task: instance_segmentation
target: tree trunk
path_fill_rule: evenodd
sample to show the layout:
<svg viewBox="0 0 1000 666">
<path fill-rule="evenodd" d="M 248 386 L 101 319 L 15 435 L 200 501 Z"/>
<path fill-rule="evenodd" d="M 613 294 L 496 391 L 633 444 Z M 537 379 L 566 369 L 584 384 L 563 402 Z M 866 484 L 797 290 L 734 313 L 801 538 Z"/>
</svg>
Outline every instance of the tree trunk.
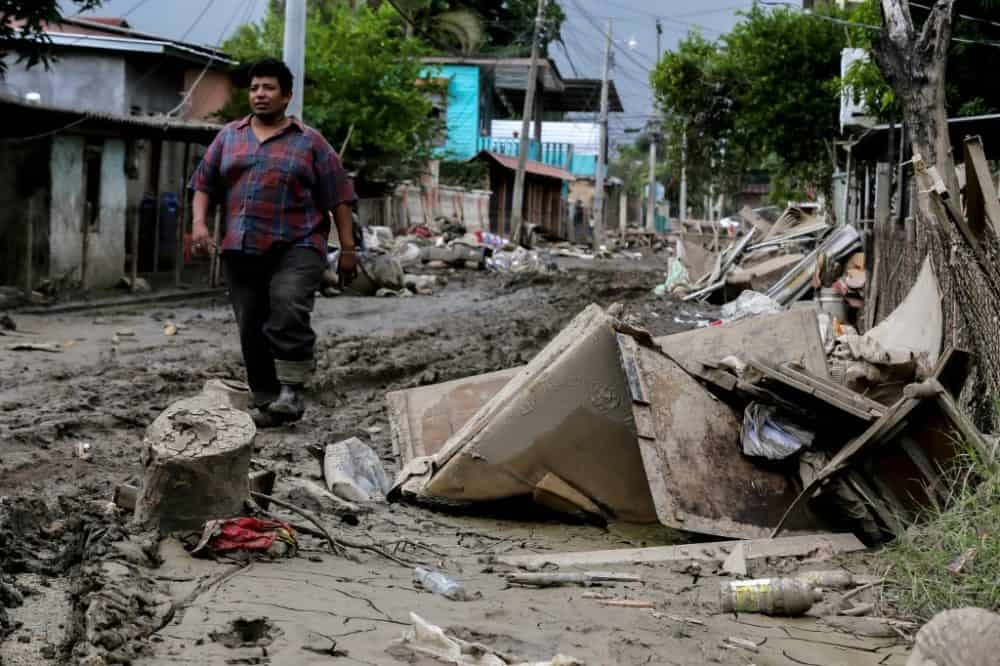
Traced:
<svg viewBox="0 0 1000 666">
<path fill-rule="evenodd" d="M 149 426 L 144 442 L 146 449 L 145 469 L 142 489 L 135 511 L 135 523 L 149 527 L 159 527 L 162 532 L 200 529 L 206 520 L 226 518 L 241 514 L 249 497 L 248 472 L 256 429 L 249 415 L 227 404 L 216 395 L 203 394 L 173 403 Z"/>
<path fill-rule="evenodd" d="M 903 228 L 876 229 L 877 242 L 889 242 L 894 246 L 877 248 L 886 263 L 878 277 L 879 315 L 883 315 L 895 308 L 914 283 L 925 256 L 930 252 L 944 297 L 946 343 L 972 350 L 978 362 L 974 390 L 970 392 L 979 425 L 992 429 L 998 417 L 993 406 L 1000 395 L 1000 344 L 996 342 L 995 322 L 1000 320 L 1000 273 L 997 269 L 998 239 L 991 233 L 977 250 L 959 232 L 939 203 L 918 184 L 915 204 Z M 874 45 L 874 58 L 902 105 L 905 129 L 915 159 L 918 154 L 927 165 L 935 167 L 947 189 L 949 199 L 962 207 L 948 128 L 945 101 L 945 76 L 955 0 L 936 0 L 919 31 L 912 22 L 908 0 L 880 0 L 885 25 Z"/>
</svg>

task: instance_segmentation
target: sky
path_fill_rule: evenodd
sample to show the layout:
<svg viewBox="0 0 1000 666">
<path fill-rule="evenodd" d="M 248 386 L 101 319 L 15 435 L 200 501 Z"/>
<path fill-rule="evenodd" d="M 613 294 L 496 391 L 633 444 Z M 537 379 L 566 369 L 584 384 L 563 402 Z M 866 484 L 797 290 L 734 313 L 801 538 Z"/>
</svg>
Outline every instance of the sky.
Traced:
<svg viewBox="0 0 1000 666">
<path fill-rule="evenodd" d="M 689 30 L 700 30 L 704 36 L 711 38 L 728 31 L 738 19 L 737 12 L 751 8 L 754 0 L 559 0 L 567 16 L 562 33 L 566 49 L 557 44 L 550 47 L 550 53 L 564 77 L 600 78 L 607 20 L 612 19 L 613 50 L 615 54 L 612 77 L 623 101 L 625 113 L 611 115 L 608 130 L 613 144 L 628 139 L 625 130 L 629 128 L 642 128 L 652 112 L 652 95 L 648 82 L 649 73 L 655 63 L 657 51 L 655 21 L 660 17 L 663 29 L 662 50 L 671 50 Z M 124 16 L 137 29 L 196 43 L 217 45 L 246 20 L 260 20 L 268 4 L 267 0 L 106 0 L 95 16 Z"/>
</svg>

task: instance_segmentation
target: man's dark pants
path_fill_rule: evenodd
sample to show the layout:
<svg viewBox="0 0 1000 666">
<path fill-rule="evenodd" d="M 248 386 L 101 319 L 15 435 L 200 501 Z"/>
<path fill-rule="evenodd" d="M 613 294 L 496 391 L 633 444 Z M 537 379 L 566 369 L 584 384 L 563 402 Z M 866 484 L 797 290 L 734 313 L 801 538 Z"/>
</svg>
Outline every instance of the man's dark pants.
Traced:
<svg viewBox="0 0 1000 666">
<path fill-rule="evenodd" d="M 276 400 L 281 384 L 302 385 L 313 369 L 313 355 L 316 336 L 309 323 L 315 294 L 320 287 L 323 274 L 327 267 L 326 259 L 315 248 L 283 246 L 273 246 L 262 256 L 229 251 L 222 255 L 231 300 L 239 329 L 242 351 L 254 405 L 262 406 Z"/>
</svg>

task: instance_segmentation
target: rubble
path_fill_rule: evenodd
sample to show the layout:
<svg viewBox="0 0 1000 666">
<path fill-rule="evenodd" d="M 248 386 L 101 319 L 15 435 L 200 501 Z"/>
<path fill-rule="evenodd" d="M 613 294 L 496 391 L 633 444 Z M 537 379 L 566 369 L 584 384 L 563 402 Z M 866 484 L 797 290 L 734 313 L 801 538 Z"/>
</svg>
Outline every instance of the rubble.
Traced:
<svg viewBox="0 0 1000 666">
<path fill-rule="evenodd" d="M 956 392 L 966 376 L 957 351 L 940 357 L 943 320 L 939 288 L 929 262 L 909 295 L 890 317 L 863 336 L 818 307 L 787 307 L 810 288 L 829 282 L 826 268 L 834 265 L 846 295 L 863 283 L 863 258 L 857 254 L 858 234 L 852 227 L 830 227 L 791 208 L 763 237 L 769 247 L 807 238 L 817 245 L 765 294 L 748 291 L 722 308 L 718 325 L 654 339 L 615 309 L 587 308 L 525 367 L 388 395 L 393 440 L 403 463 L 389 499 L 463 505 L 529 496 L 538 505 L 576 519 L 658 523 L 684 532 L 741 539 L 761 538 L 788 529 L 802 534 L 854 528 L 871 543 L 899 533 L 920 507 L 945 499 L 934 495 L 940 469 L 958 453 L 934 427 L 957 431 L 986 453 L 987 446 L 937 379 L 945 375 Z M 717 256 L 705 283 L 722 282 L 760 228 L 756 227 Z M 880 444 L 859 464 L 853 458 L 876 441 Z M 673 278 L 682 275 L 683 262 L 673 259 Z M 915 478 L 923 480 L 920 493 L 908 488 Z M 896 392 L 889 400 L 880 393 L 889 387 Z M 669 278 L 662 291 L 680 284 Z M 819 484 L 846 469 L 833 483 Z"/>
</svg>

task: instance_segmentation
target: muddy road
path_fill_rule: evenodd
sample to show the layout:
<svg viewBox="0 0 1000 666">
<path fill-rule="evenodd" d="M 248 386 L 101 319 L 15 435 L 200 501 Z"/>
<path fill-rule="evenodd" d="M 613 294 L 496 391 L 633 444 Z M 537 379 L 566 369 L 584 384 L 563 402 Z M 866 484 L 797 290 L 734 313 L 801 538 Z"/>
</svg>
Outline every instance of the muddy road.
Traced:
<svg viewBox="0 0 1000 666">
<path fill-rule="evenodd" d="M 129 533 L 126 519 L 108 507 L 114 485 L 139 476 L 144 428 L 172 401 L 198 392 L 208 378 L 242 378 L 235 323 L 227 304 L 220 300 L 187 305 L 154 305 L 76 314 L 14 317 L 20 335 L 0 341 L 55 342 L 62 353 L 0 351 L 0 664 L 363 664 L 432 663 L 392 647 L 415 613 L 455 635 L 526 660 L 544 660 L 562 652 L 590 664 L 810 663 L 825 664 L 904 663 L 898 637 L 866 637 L 807 618 L 791 621 L 713 615 L 718 582 L 711 568 L 633 566 L 645 584 L 617 585 L 609 594 L 654 602 L 657 610 L 605 607 L 579 589 L 530 590 L 507 588 L 488 559 L 502 552 L 584 550 L 669 543 L 680 536 L 657 528 L 575 526 L 517 512 L 486 516 L 442 514 L 404 505 L 382 507 L 351 525 L 331 513 L 323 518 L 343 536 L 401 547 L 406 557 L 448 570 L 478 598 L 456 603 L 415 589 L 411 569 L 370 553 L 358 553 L 357 562 L 330 554 L 317 539 L 303 536 L 304 551 L 294 560 L 240 566 L 191 558 L 176 541 Z M 607 263 L 595 267 L 565 266 L 556 274 L 517 279 L 467 272 L 448 273 L 449 284 L 431 296 L 396 299 L 333 298 L 317 300 L 318 370 L 309 387 L 311 404 L 302 423 L 257 434 L 255 465 L 277 471 L 276 497 L 287 499 L 292 479 L 318 479 L 321 471 L 308 449 L 356 435 L 373 446 L 391 473 L 396 472 L 384 404 L 386 391 L 445 381 L 524 364 L 588 303 L 624 303 L 657 335 L 688 328 L 682 308 L 649 294 L 662 273 L 656 265 Z M 726 636 L 738 636 L 761 645 L 757 652 L 719 647 Z M 179 327 L 175 337 L 163 334 L 168 323 Z"/>
</svg>

